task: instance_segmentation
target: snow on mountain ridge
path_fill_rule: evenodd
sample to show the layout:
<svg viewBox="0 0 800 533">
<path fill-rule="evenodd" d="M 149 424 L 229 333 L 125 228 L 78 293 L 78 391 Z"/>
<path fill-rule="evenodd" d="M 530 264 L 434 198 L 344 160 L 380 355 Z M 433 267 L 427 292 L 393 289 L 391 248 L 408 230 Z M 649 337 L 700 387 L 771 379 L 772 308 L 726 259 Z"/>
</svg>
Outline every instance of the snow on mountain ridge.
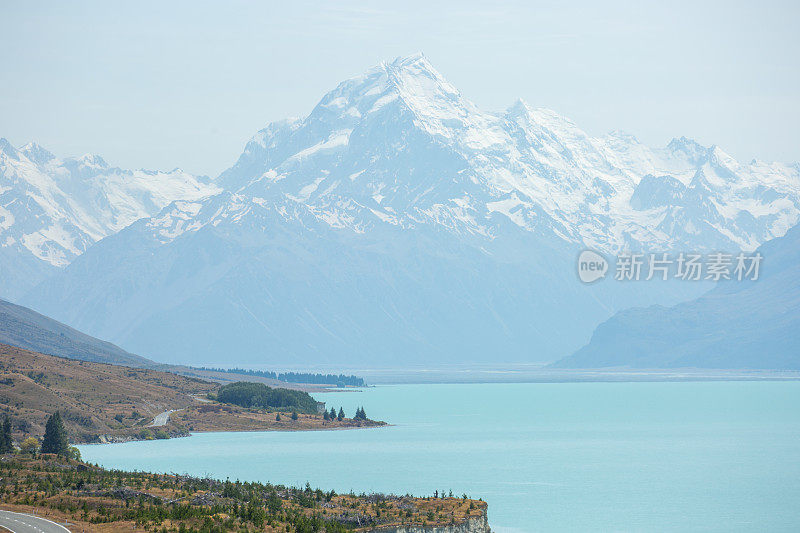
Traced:
<svg viewBox="0 0 800 533">
<path fill-rule="evenodd" d="M 520 99 L 502 113 L 483 112 L 450 83 L 420 54 L 382 63 L 341 83 L 324 96 L 307 117 L 270 123 L 248 142 L 237 163 L 209 184 L 177 169 L 171 172 L 131 171 L 111 167 L 97 154 L 61 160 L 34 142 L 19 149 L 0 139 L 0 200 L 0 246 L 22 247 L 47 264 L 63 267 L 100 238 L 115 233 L 139 218 L 156 215 L 174 200 L 200 201 L 225 189 L 255 200 L 254 209 L 276 209 L 286 217 L 299 210 L 332 227 L 362 232 L 379 225 L 407 228 L 429 225 L 456 232 L 494 238 L 500 216 L 524 231 L 552 235 L 569 242 L 613 253 L 622 249 L 721 248 L 752 248 L 783 233 L 800 218 L 800 173 L 797 165 L 757 162 L 740 164 L 716 146 L 706 147 L 684 137 L 673 139 L 664 149 L 650 149 L 632 135 L 617 131 L 598 137 L 590 136 L 572 121 L 551 110 L 533 107 Z M 162 238 L 173 238 L 195 224 L 177 224 Z"/>
<path fill-rule="evenodd" d="M 784 232 L 786 224 L 800 217 L 800 188 L 797 169 L 789 166 L 742 166 L 717 147 L 706 148 L 687 138 L 673 139 L 665 149 L 652 149 L 622 131 L 595 138 L 552 110 L 533 108 L 520 99 L 504 113 L 482 112 L 439 74 L 421 54 L 384 63 L 343 82 L 324 96 L 307 118 L 270 125 L 251 140 L 236 165 L 221 175 L 220 184 L 247 195 L 282 197 L 306 203 L 323 218 L 360 220 L 354 212 L 342 218 L 342 204 L 351 199 L 352 209 L 379 214 L 381 223 L 437 223 L 445 218 L 466 231 L 492 235 L 493 213 L 499 213 L 527 231 L 552 231 L 567 240 L 610 252 L 625 249 L 689 247 L 704 249 L 742 247 L 749 249 Z M 659 200 L 660 209 L 636 209 L 630 203 L 643 176 L 669 176 L 691 189 L 683 204 L 676 204 L 676 196 Z M 783 200 L 781 204 L 750 199 L 754 183 L 759 183 Z M 757 223 L 745 223 L 739 213 L 750 213 Z M 677 231 L 679 223 L 702 231 Z M 715 222 L 711 225 L 703 219 L 709 209 Z"/>
<path fill-rule="evenodd" d="M 436 72 L 422 55 L 381 64 L 327 92 L 307 117 L 271 123 L 250 139 L 236 163 L 213 181 L 222 191 L 202 198 L 175 198 L 154 215 L 138 221 L 99 242 L 26 295 L 27 303 L 60 320 L 149 356 L 194 364 L 215 361 L 231 353 L 251 364 L 335 362 L 372 365 L 437 362 L 550 360 L 578 349 L 598 323 L 625 306 L 675 303 L 703 291 L 703 283 L 599 283 L 586 288 L 574 274 L 577 250 L 588 246 L 612 253 L 622 249 L 714 251 L 750 247 L 779 234 L 798 217 L 798 166 L 760 163 L 738 164 L 718 149 L 680 138 L 661 149 L 651 149 L 624 131 L 593 137 L 559 114 L 518 101 L 504 112 L 488 113 L 477 108 Z"/>
<path fill-rule="evenodd" d="M 29 143 L 18 150 L 3 138 L 0 142 L 0 215 L 0 246 L 16 248 L 18 253 L 29 253 L 44 262 L 57 267 L 65 266 L 97 240 L 117 232 L 136 220 L 156 214 L 171 201 L 177 199 L 199 199 L 219 191 L 217 186 L 206 183 L 183 171 L 159 172 L 139 170 L 131 171 L 109 166 L 101 156 L 89 154 L 76 158 L 59 159 L 36 143 Z"/>
</svg>

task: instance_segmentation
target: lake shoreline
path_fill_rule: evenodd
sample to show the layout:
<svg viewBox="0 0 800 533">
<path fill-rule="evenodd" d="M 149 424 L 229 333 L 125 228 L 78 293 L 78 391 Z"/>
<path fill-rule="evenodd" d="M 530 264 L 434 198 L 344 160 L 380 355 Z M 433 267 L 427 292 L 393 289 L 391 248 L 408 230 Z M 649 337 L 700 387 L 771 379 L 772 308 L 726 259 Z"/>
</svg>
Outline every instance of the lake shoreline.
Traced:
<svg viewBox="0 0 800 533">
<path fill-rule="evenodd" d="M 149 439 L 124 436 L 104 435 L 100 435 L 100 442 L 70 442 L 74 445 L 87 446 L 96 446 L 127 443 L 132 442 L 141 442 L 187 438 L 197 435 L 220 433 L 227 433 L 231 434 L 240 433 L 291 433 L 314 432 L 343 431 L 378 429 L 394 426 L 391 424 L 380 421 L 370 421 L 374 424 L 358 426 L 347 426 L 323 428 L 252 429 L 224 430 L 191 431 L 185 434 L 180 434 L 170 435 L 168 439 L 163 439 L 153 438 Z"/>
<path fill-rule="evenodd" d="M 252 481 L 268 480 L 291 486 L 303 486 L 307 481 L 345 493 L 395 492 L 412 494 L 465 493 L 488 502 L 492 530 L 513 532 L 544 531 L 650 530 L 681 531 L 701 529 L 720 533 L 756 523 L 764 530 L 794 530 L 800 517 L 790 504 L 800 498 L 800 412 L 800 382 L 764 380 L 700 382 L 399 385 L 374 387 L 360 394 L 334 396 L 348 414 L 363 405 L 370 415 L 393 422 L 385 431 L 203 433 L 186 440 L 80 447 L 86 461 L 113 468 L 182 473 Z"/>
</svg>

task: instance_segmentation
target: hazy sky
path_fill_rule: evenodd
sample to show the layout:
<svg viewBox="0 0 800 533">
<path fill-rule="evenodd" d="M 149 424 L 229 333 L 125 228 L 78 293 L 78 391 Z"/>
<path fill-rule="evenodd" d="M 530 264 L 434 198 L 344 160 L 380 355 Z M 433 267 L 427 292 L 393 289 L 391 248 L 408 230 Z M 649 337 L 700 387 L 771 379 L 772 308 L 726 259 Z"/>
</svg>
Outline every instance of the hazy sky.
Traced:
<svg viewBox="0 0 800 533">
<path fill-rule="evenodd" d="M 662 2 L 658 3 L 574 2 L 567 8 L 560 2 L 299 2 L 41 2 L 0 0 L 0 134 L 18 146 L 34 139 L 60 156 L 94 152 L 117 166 L 169 169 L 178 166 L 193 172 L 215 175 L 235 161 L 248 138 L 272 120 L 307 114 L 327 90 L 383 60 L 422 51 L 444 76 L 484 110 L 503 110 L 519 96 L 535 106 L 545 106 L 571 118 L 592 135 L 620 128 L 655 146 L 665 145 L 673 136 L 687 135 L 705 144 L 717 144 L 739 159 L 800 160 L 800 2 Z"/>
</svg>

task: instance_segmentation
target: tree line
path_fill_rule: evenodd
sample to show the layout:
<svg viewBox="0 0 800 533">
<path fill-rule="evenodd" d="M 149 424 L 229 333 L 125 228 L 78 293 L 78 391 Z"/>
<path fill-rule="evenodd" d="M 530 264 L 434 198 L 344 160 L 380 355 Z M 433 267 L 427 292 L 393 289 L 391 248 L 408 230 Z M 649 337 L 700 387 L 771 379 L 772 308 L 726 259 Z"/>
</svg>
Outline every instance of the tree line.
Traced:
<svg viewBox="0 0 800 533">
<path fill-rule="evenodd" d="M 323 419 L 327 421 L 331 421 L 335 420 L 340 421 L 344 420 L 346 418 L 344 410 L 340 407 L 337 415 L 335 408 L 331 407 L 330 412 L 326 411 L 323 414 Z M 368 420 L 367 416 L 363 407 L 358 407 L 356 413 L 353 418 L 355 420 Z"/>
<path fill-rule="evenodd" d="M 271 371 L 251 370 L 247 369 L 235 368 L 191 367 L 197 370 L 241 374 L 267 378 L 290 383 L 306 383 L 311 384 L 344 386 L 365 387 L 366 383 L 363 378 L 352 375 L 312 373 L 288 372 L 279 373 Z"/>
</svg>

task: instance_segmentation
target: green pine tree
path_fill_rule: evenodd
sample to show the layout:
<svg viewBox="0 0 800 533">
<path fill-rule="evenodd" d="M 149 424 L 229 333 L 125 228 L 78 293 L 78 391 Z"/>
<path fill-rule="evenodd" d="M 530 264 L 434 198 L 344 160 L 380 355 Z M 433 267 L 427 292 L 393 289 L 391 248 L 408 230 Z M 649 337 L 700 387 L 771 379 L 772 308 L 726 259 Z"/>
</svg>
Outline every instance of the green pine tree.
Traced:
<svg viewBox="0 0 800 533">
<path fill-rule="evenodd" d="M 277 421 L 281 421 L 281 417 L 279 412 L 278 414 L 277 412 L 275 420 Z"/>
<path fill-rule="evenodd" d="M 345 417 L 345 412 L 344 414 L 343 408 L 340 407 L 340 409 L 337 418 L 338 421 L 342 421 Z"/>
<path fill-rule="evenodd" d="M 337 417 L 336 413 L 335 408 L 332 407 L 329 416 L 330 420 L 335 420 Z"/>
<path fill-rule="evenodd" d="M 297 412 L 295 411 L 293 411 L 291 415 L 291 419 L 295 421 L 298 420 L 299 417 Z"/>
<path fill-rule="evenodd" d="M 330 417 L 328 411 L 324 411 L 323 418 L 325 421 L 329 421 L 330 419 Z"/>
<path fill-rule="evenodd" d="M 13 452 L 13 443 L 11 431 L 11 422 L 9 416 L 6 414 L 3 421 L 2 426 L 0 430 L 0 454 L 10 453 Z"/>
<path fill-rule="evenodd" d="M 68 457 L 70 453 L 67 435 L 60 413 L 57 410 L 48 420 L 46 424 L 45 433 L 41 448 L 41 453 L 52 453 Z"/>
</svg>

